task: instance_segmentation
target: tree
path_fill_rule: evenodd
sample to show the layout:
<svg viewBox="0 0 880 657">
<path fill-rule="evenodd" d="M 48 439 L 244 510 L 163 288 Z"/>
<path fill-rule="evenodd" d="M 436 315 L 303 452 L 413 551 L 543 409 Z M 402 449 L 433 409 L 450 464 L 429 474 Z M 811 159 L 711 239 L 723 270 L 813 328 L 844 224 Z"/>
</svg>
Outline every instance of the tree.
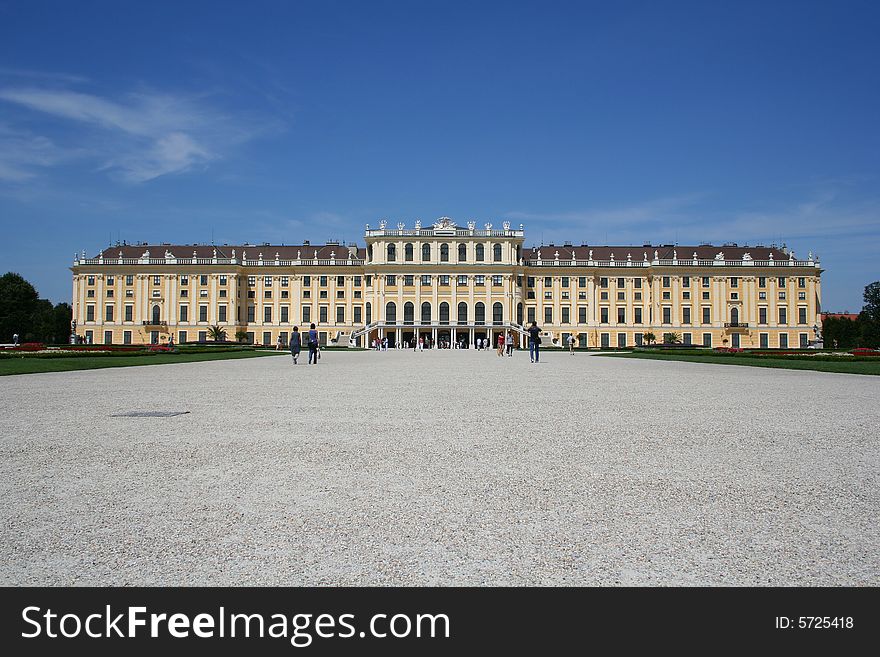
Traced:
<svg viewBox="0 0 880 657">
<path fill-rule="evenodd" d="M 209 337 L 215 342 L 224 341 L 226 336 L 225 330 L 218 325 L 214 325 L 209 327 L 207 332 Z"/>
<path fill-rule="evenodd" d="M 649 332 L 644 334 L 643 338 L 645 342 L 649 345 L 655 342 L 656 340 L 656 335 L 651 332 Z"/>
<path fill-rule="evenodd" d="M 40 306 L 36 288 L 17 273 L 9 272 L 0 277 L 0 341 L 11 342 L 13 334 L 17 333 L 22 341 L 30 341 L 36 338 L 34 331 L 35 317 L 40 310 L 46 310 Z"/>
<path fill-rule="evenodd" d="M 238 330 L 235 334 L 235 338 L 238 342 L 242 343 L 247 341 L 248 337 L 248 333 L 242 330 Z"/>
<path fill-rule="evenodd" d="M 681 342 L 681 338 L 679 334 L 675 332 L 668 332 L 663 335 L 664 344 L 678 344 Z"/>
<path fill-rule="evenodd" d="M 866 314 L 869 319 L 876 322 L 880 321 L 880 281 L 876 281 L 864 287 L 863 299 L 865 303 L 862 312 Z"/>
</svg>

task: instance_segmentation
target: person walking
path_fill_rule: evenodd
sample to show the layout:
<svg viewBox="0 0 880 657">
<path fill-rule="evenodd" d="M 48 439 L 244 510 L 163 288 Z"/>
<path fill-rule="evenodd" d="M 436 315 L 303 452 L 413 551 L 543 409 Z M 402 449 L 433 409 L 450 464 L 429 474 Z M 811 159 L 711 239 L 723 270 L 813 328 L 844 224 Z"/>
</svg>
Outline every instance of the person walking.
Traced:
<svg viewBox="0 0 880 657">
<path fill-rule="evenodd" d="M 424 345 L 424 339 L 423 337 L 419 337 L 418 342 L 418 351 L 423 351 Z"/>
<path fill-rule="evenodd" d="M 318 332 L 316 331 L 315 324 L 312 323 L 308 334 L 309 364 L 318 364 Z"/>
<path fill-rule="evenodd" d="M 505 343 L 505 338 L 503 332 L 498 334 L 497 345 L 497 356 L 502 357 L 504 353 Z"/>
<path fill-rule="evenodd" d="M 512 331 L 508 330 L 506 336 L 506 340 L 507 356 L 512 357 L 514 345 L 514 337 Z"/>
<path fill-rule="evenodd" d="M 18 333 L 14 333 L 13 336 L 13 343 L 14 347 L 17 347 L 19 344 L 19 337 Z"/>
<path fill-rule="evenodd" d="M 535 321 L 534 320 L 528 330 L 529 336 L 530 362 L 535 363 L 539 363 L 539 346 L 541 341 L 540 334 L 540 330 Z"/>
<path fill-rule="evenodd" d="M 571 356 L 572 355 L 574 354 L 574 348 L 576 340 L 574 334 L 571 334 L 568 339 L 568 344 Z"/>
<path fill-rule="evenodd" d="M 279 335 L 276 342 L 276 346 L 275 350 L 278 351 L 282 349 L 282 339 L 280 335 Z"/>
<path fill-rule="evenodd" d="M 297 364 L 299 355 L 301 350 L 301 335 L 299 331 L 298 326 L 294 326 L 292 332 L 290 339 L 290 349 L 294 365 Z"/>
</svg>

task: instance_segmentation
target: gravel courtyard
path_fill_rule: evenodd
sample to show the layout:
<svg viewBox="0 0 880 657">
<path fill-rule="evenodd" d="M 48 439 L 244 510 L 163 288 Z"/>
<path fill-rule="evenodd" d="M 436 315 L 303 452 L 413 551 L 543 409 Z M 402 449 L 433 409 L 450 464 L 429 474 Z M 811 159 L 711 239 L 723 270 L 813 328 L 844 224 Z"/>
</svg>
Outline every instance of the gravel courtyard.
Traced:
<svg viewBox="0 0 880 657">
<path fill-rule="evenodd" d="M 880 581 L 880 377 L 546 353 L 537 367 L 522 353 L 499 359 L 491 351 L 391 352 L 326 352 L 318 367 L 292 364 L 289 356 L 4 377 L 2 381 L 0 585 L 879 585 Z M 174 417 L 112 417 L 123 412 L 189 411 Z"/>
</svg>

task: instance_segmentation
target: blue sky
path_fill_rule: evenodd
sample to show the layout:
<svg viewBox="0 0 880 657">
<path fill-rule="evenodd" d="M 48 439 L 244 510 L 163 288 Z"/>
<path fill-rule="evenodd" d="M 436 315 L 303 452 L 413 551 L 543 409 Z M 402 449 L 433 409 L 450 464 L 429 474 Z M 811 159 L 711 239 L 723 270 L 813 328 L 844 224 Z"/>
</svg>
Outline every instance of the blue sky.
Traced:
<svg viewBox="0 0 880 657">
<path fill-rule="evenodd" d="M 527 244 L 566 240 L 591 243 L 786 243 L 800 258 L 812 250 L 822 258 L 824 309 L 858 311 L 863 287 L 880 276 L 880 4 L 868 2 L 285 2 L 0 2 L 0 269 L 19 271 L 54 301 L 69 300 L 71 257 L 84 249 L 91 255 L 118 238 L 134 242 L 285 242 L 362 239 L 363 224 L 450 216 L 459 221 L 525 223 Z"/>
</svg>

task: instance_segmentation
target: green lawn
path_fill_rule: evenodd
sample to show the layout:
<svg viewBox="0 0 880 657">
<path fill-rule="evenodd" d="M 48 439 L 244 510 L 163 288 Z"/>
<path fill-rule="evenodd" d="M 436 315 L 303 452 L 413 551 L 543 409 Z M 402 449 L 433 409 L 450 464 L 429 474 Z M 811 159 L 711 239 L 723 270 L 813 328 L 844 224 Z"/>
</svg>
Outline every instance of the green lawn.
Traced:
<svg viewBox="0 0 880 657">
<path fill-rule="evenodd" d="M 754 356 L 726 355 L 691 353 L 682 354 L 633 352 L 635 353 L 603 353 L 597 355 L 618 358 L 635 358 L 717 364 L 819 371 L 827 372 L 873 375 L 880 375 L 880 359 L 866 360 L 854 360 L 848 361 L 841 357 L 840 361 L 793 359 Z"/>
<path fill-rule="evenodd" d="M 160 353 L 135 356 L 88 356 L 65 358 L 0 358 L 0 376 L 7 375 L 79 370 L 115 367 L 122 367 L 219 360 L 260 357 L 284 354 L 290 355 L 287 351 L 231 351 L 227 353 L 221 352 L 165 354 Z"/>
</svg>

